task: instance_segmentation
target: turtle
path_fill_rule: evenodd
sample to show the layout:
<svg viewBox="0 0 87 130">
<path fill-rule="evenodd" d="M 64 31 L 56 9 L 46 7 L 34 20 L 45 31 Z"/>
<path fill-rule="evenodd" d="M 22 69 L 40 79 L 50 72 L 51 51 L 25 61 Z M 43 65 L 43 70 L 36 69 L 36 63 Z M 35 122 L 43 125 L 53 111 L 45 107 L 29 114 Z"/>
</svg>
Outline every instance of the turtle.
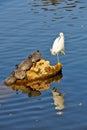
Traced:
<svg viewBox="0 0 87 130">
<path fill-rule="evenodd" d="M 18 69 L 15 70 L 15 74 L 14 75 L 16 79 L 24 79 L 26 76 L 26 71 L 24 70 L 22 70 L 18 68 Z"/>
<path fill-rule="evenodd" d="M 41 59 L 41 54 L 38 50 L 32 54 L 26 59 L 19 64 L 20 65 L 16 65 L 16 67 L 15 71 L 13 71 L 9 77 L 5 79 L 5 84 L 10 85 L 16 82 L 17 79 L 22 79 L 27 78 L 26 75 L 26 71 L 30 69 L 33 65 L 33 63 L 35 63 Z"/>
<path fill-rule="evenodd" d="M 28 58 L 31 59 L 32 63 L 34 63 L 38 62 L 41 58 L 41 54 L 38 49 L 37 51 L 30 55 Z"/>
<path fill-rule="evenodd" d="M 27 59 L 23 61 L 18 65 L 17 69 L 18 68 L 20 70 L 24 70 L 25 71 L 29 70 L 32 66 L 33 64 L 31 59 Z"/>
<path fill-rule="evenodd" d="M 5 84 L 7 85 L 11 85 L 16 82 L 16 77 L 14 76 L 14 72 L 12 72 L 10 76 L 4 80 Z"/>
</svg>

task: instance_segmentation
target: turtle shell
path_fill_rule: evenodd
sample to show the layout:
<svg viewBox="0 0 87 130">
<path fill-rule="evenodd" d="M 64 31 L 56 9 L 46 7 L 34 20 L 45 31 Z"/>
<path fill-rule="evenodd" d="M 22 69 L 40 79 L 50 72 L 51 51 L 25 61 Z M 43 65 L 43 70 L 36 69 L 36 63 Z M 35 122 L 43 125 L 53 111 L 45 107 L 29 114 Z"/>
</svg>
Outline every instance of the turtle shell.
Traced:
<svg viewBox="0 0 87 130">
<path fill-rule="evenodd" d="M 26 76 L 26 72 L 23 70 L 18 69 L 16 70 L 15 71 L 15 78 L 18 79 L 24 79 Z"/>
<path fill-rule="evenodd" d="M 33 64 L 31 60 L 32 59 L 27 59 L 22 62 L 21 63 L 18 67 L 18 69 L 26 71 L 30 69 L 31 68 Z"/>
<path fill-rule="evenodd" d="M 11 85 L 16 82 L 16 78 L 12 75 L 10 76 L 4 80 L 5 84 L 7 85 Z"/>
<path fill-rule="evenodd" d="M 32 54 L 27 58 L 31 59 L 31 60 L 33 63 L 39 61 L 41 58 L 41 53 L 38 51 L 36 51 L 36 52 Z"/>
</svg>

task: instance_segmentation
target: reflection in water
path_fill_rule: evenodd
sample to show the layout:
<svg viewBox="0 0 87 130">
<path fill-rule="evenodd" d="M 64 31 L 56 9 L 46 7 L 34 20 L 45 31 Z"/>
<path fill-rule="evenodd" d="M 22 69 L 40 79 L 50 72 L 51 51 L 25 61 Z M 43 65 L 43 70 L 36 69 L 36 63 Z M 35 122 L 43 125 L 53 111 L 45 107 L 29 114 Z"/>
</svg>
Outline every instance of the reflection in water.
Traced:
<svg viewBox="0 0 87 130">
<path fill-rule="evenodd" d="M 52 11 L 56 10 L 54 8 L 50 8 L 47 6 L 51 5 L 49 6 L 54 5 L 61 4 L 59 3 L 66 1 L 64 0 L 40 0 L 38 3 L 38 0 L 35 0 L 33 4 L 32 5 L 33 7 L 42 7 L 40 8 L 44 10 L 45 11 L 49 11 L 47 10 Z M 34 9 L 35 9 L 36 8 L 34 8 Z"/>
<path fill-rule="evenodd" d="M 55 5 L 65 0 L 44 0 L 42 1 L 43 5 L 49 5 L 47 4 Z"/>
<path fill-rule="evenodd" d="M 39 80 L 31 82 L 29 82 L 25 80 L 23 81 L 19 80 L 14 84 L 10 86 L 14 91 L 15 89 L 17 94 L 19 90 L 21 90 L 23 94 L 24 93 L 28 94 L 29 97 L 34 96 L 39 96 L 40 95 L 42 90 L 46 90 L 50 88 L 50 84 L 56 81 L 60 81 L 62 78 L 62 74 L 60 74 L 58 75 L 53 77 L 45 80 Z"/>
<path fill-rule="evenodd" d="M 7 89 L 6 85 L 2 82 L 0 82 L 0 99 L 1 101 L 2 97 L 9 95 L 8 96 L 12 93 L 12 90 L 11 89 Z"/>
<path fill-rule="evenodd" d="M 47 10 L 51 11 L 55 11 L 55 8 L 51 8 L 53 7 L 49 8 L 48 6 L 55 5 L 56 5 L 66 0 L 40 0 L 38 3 L 38 0 L 35 0 L 33 4 L 32 3 L 32 8 L 33 6 L 35 10 L 35 7 L 40 7 L 38 8 L 42 7 L 40 8 L 44 10 L 45 11 L 49 11 Z M 55 7 L 56 6 L 54 6 L 54 7 Z"/>
<path fill-rule="evenodd" d="M 81 2 L 78 0 L 43 0 L 37 1 L 39 0 L 34 0 L 33 6 L 35 7 L 39 6 L 43 6 L 54 5 L 60 4 L 62 2 L 66 3 L 64 4 L 64 8 L 73 8 L 77 6 L 75 5 Z"/>
<path fill-rule="evenodd" d="M 40 0 L 38 3 L 38 0 L 34 0 L 34 6 L 38 6 L 43 5 L 44 6 L 51 5 L 55 5 L 59 3 L 60 2 L 65 1 L 63 0 Z"/>
<path fill-rule="evenodd" d="M 50 0 L 50 1 L 52 5 L 56 5 L 59 1 L 60 0 Z"/>
<path fill-rule="evenodd" d="M 55 109 L 60 110 L 63 110 L 64 108 L 64 94 L 60 93 L 55 86 L 52 90 L 53 97 L 55 108 Z M 62 114 L 62 112 L 62 111 L 58 113 L 61 114 Z"/>
<path fill-rule="evenodd" d="M 53 15 L 52 13 L 50 14 L 49 12 L 49 17 L 51 15 L 52 20 L 50 21 L 54 21 L 59 20 L 65 18 L 66 14 L 64 13 L 67 12 L 67 11 L 71 13 L 75 7 L 76 8 L 77 8 L 79 3 L 81 3 L 80 0 L 43 0 L 37 1 L 39 0 L 34 0 L 33 4 L 32 5 L 32 9 L 30 9 L 34 11 L 34 13 L 39 13 L 42 11 L 40 10 L 49 11 L 53 12 Z M 76 19 L 79 17 L 74 14 L 72 14 L 71 17 L 74 17 Z M 62 11 L 60 16 L 60 11 L 62 8 L 63 12 Z M 81 7 L 78 8 L 80 9 Z M 79 5 L 81 6 L 83 5 Z M 83 6 L 82 8 L 84 8 Z M 46 18 L 46 15 L 45 16 Z M 47 16 L 48 18 L 48 15 Z"/>
<path fill-rule="evenodd" d="M 14 90 L 15 90 L 18 95 L 20 89 L 22 92 L 23 93 L 27 94 L 29 97 L 36 96 L 42 95 L 41 94 L 41 92 L 37 90 L 34 90 L 28 86 L 20 85 L 11 85 L 13 86 L 9 86 Z"/>
</svg>

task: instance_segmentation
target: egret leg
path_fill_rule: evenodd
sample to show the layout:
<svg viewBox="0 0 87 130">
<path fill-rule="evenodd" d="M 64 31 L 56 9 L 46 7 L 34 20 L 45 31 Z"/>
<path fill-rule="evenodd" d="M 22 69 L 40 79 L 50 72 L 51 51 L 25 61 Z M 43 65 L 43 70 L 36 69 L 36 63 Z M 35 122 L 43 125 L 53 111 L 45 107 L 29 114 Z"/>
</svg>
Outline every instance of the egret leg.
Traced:
<svg viewBox="0 0 87 130">
<path fill-rule="evenodd" d="M 57 53 L 57 60 L 59 64 L 59 55 Z"/>
<path fill-rule="evenodd" d="M 58 90 L 60 87 L 60 79 L 58 82 Z"/>
</svg>

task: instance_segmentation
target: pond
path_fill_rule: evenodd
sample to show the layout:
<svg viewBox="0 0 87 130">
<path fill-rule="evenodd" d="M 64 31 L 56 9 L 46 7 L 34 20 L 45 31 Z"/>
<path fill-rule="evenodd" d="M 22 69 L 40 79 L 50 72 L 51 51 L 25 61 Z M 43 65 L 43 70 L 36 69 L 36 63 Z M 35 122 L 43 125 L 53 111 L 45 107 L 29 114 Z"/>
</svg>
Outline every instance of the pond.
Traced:
<svg viewBox="0 0 87 130">
<path fill-rule="evenodd" d="M 71 129 L 78 130 L 87 129 L 87 105 L 86 101 L 87 97 L 87 40 L 87 6 L 87 0 L 25 0 L 4 0 L 0 0 L 0 130 L 12 129 L 12 130 L 16 129 L 27 130 L 25 129 L 34 130 L 49 130 L 47 129 L 54 130 L 73 130 Z M 28 55 L 37 50 L 40 50 L 44 59 L 49 60 L 51 65 L 55 65 L 57 62 L 56 56 L 51 55 L 50 50 L 54 40 L 58 36 L 60 32 L 63 32 L 65 37 L 65 47 L 66 55 L 64 56 L 60 54 L 60 62 L 63 64 L 62 75 L 61 79 L 57 81 L 49 83 L 49 89 L 41 91 L 34 96 L 35 92 L 29 93 L 30 92 L 29 88 L 24 88 L 20 86 L 17 90 L 13 88 L 9 87 L 4 84 L 4 79 L 9 76 L 14 69 L 16 64 L 18 64 L 28 56 Z M 54 92 L 56 89 L 56 98 Z M 42 84 L 46 84 L 43 80 Z M 57 106 L 55 102 L 58 102 L 58 106 Z"/>
</svg>

